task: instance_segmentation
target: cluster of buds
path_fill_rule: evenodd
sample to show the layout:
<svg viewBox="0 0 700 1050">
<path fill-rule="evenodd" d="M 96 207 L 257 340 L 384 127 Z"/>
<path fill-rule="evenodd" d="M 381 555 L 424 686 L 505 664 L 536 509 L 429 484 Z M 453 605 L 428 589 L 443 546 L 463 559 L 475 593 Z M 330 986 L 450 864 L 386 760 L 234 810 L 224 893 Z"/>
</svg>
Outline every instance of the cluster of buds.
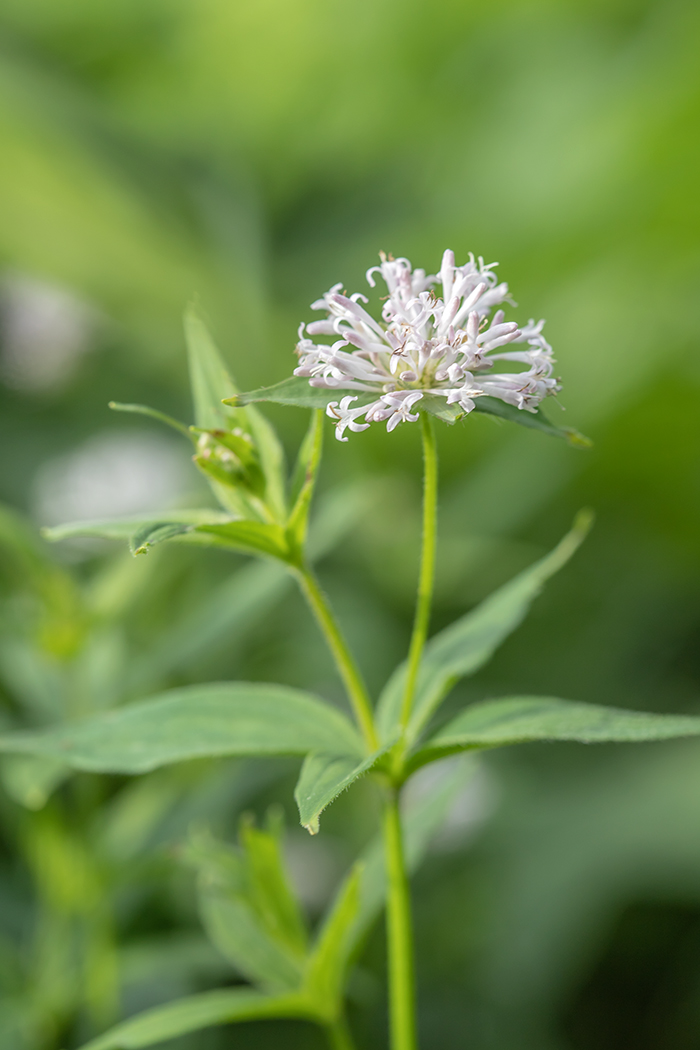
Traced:
<svg viewBox="0 0 700 1050">
<path fill-rule="evenodd" d="M 265 488 L 265 479 L 261 469 L 257 452 L 250 436 L 238 427 L 231 431 L 220 429 L 206 430 L 199 428 L 190 428 L 198 434 L 194 462 L 205 475 L 226 486 L 237 487 L 241 486 L 255 496 L 263 497 Z"/>
<path fill-rule="evenodd" d="M 476 397 L 491 396 L 525 411 L 535 412 L 542 399 L 561 388 L 553 373 L 552 350 L 542 334 L 544 320 L 520 326 L 506 319 L 500 304 L 511 304 L 506 283 L 499 283 L 493 270 L 497 264 L 485 264 L 481 258 L 456 267 L 453 251 L 445 251 L 439 275 L 427 275 L 423 269 L 413 270 L 408 259 L 380 255 L 381 263 L 367 271 L 367 283 L 374 289 L 376 272 L 380 274 L 388 289 L 379 323 L 362 307 L 369 300 L 359 292 L 348 297 L 337 284 L 311 307 L 328 312 L 326 319 L 300 325 L 297 351 L 300 363 L 293 374 L 308 378 L 312 387 L 354 392 L 328 404 L 326 413 L 336 420 L 336 436 L 343 441 L 346 428 L 360 432 L 376 421 L 386 421 L 389 432 L 402 422 L 417 420 L 416 404 L 427 394 L 446 398 L 447 405 L 457 405 L 464 414 L 474 410 Z M 500 371 L 497 362 L 512 362 L 524 366 L 519 372 Z M 335 339 L 331 344 L 314 342 L 318 335 Z M 501 349 L 512 344 L 525 344 L 519 349 Z M 435 285 L 441 285 L 442 295 L 436 294 Z"/>
</svg>

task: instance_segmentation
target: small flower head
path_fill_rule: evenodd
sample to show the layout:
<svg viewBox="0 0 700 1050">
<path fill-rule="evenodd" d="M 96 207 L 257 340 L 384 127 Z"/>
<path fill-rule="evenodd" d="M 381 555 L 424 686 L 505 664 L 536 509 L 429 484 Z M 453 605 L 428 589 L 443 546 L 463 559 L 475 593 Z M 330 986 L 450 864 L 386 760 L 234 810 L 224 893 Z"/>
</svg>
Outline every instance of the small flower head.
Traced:
<svg viewBox="0 0 700 1050">
<path fill-rule="evenodd" d="M 544 320 L 520 326 L 506 319 L 500 304 L 511 304 L 506 283 L 499 283 L 494 272 L 497 263 L 487 264 L 471 255 L 467 264 L 457 267 L 452 251 L 445 251 L 439 274 L 430 276 L 420 269 L 414 271 L 408 259 L 394 259 L 381 254 L 381 263 L 366 272 L 370 288 L 376 288 L 376 274 L 382 278 L 388 289 L 379 323 L 363 306 L 369 301 L 360 292 L 347 297 L 339 283 L 312 305 L 312 309 L 326 312 L 325 318 L 300 325 L 297 351 L 300 363 L 293 374 L 308 378 L 311 386 L 354 393 L 328 404 L 327 414 L 336 420 L 336 437 L 346 442 L 345 430 L 362 431 L 373 422 L 386 421 L 389 432 L 402 422 L 415 422 L 419 417 L 416 407 L 426 394 L 443 397 L 448 405 L 456 404 L 466 414 L 473 410 L 477 397 L 491 396 L 525 411 L 534 412 L 543 398 L 561 389 L 553 373 L 552 350 L 542 334 Z M 511 362 L 521 367 L 516 371 L 507 371 Z M 331 342 L 315 342 L 316 337 L 325 337 Z"/>
</svg>

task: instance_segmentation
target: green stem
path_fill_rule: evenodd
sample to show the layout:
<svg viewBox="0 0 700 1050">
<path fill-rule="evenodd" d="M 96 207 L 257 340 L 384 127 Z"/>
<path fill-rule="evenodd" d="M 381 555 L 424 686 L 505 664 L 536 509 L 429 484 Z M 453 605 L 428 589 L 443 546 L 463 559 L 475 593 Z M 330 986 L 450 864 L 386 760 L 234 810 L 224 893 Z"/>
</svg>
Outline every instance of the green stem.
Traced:
<svg viewBox="0 0 700 1050">
<path fill-rule="evenodd" d="M 400 725 L 404 733 L 410 720 L 422 655 L 428 633 L 433 589 L 437 530 L 438 465 L 436 441 L 432 419 L 427 413 L 421 413 L 423 445 L 424 473 L 422 547 L 420 570 L 414 623 L 409 652 L 405 691 L 403 696 Z"/>
<path fill-rule="evenodd" d="M 384 836 L 387 885 L 387 936 L 389 967 L 389 995 L 390 1041 L 391 1050 L 417 1050 L 417 1042 L 415 1012 L 415 988 L 413 938 L 409 882 L 406 870 L 397 790 L 393 789 L 386 804 L 384 814 Z"/>
<path fill-rule="evenodd" d="M 303 592 L 327 641 L 344 684 L 358 724 L 371 751 L 379 749 L 379 741 L 373 718 L 371 701 L 359 669 L 336 620 L 328 601 L 311 569 L 307 566 L 302 566 L 295 570 Z"/>
<path fill-rule="evenodd" d="M 355 1050 L 354 1043 L 348 1026 L 344 1017 L 342 1017 L 326 1026 L 326 1030 L 331 1050 Z"/>
</svg>

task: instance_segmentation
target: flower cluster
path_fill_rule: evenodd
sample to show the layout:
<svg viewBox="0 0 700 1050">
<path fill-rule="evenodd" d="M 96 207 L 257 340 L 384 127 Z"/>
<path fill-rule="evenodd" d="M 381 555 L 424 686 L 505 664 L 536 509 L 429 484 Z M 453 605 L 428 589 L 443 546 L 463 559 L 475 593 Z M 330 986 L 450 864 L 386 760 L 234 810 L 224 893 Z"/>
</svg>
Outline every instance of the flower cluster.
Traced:
<svg viewBox="0 0 700 1050">
<path fill-rule="evenodd" d="M 312 309 L 327 311 L 327 319 L 300 325 L 297 351 L 300 360 L 294 375 L 308 378 L 311 386 L 357 392 L 328 403 L 327 414 L 336 420 L 336 436 L 345 442 L 344 430 L 363 431 L 374 421 L 386 421 L 389 432 L 402 422 L 417 420 L 416 404 L 427 395 L 439 396 L 468 414 L 475 406 L 475 397 L 492 396 L 525 411 L 535 411 L 543 398 L 561 389 L 553 374 L 552 350 L 542 334 L 544 320 L 521 326 L 506 320 L 500 304 L 511 303 L 506 283 L 499 283 L 493 271 L 496 263 L 486 265 L 481 258 L 456 267 L 453 251 L 446 250 L 439 275 L 427 275 L 423 269 L 414 270 L 407 259 L 381 255 L 381 263 L 367 271 L 367 281 L 373 289 L 378 272 L 389 289 L 382 311 L 383 324 L 377 321 L 360 305 L 369 301 L 360 292 L 347 297 L 339 283 L 312 305 Z M 496 362 L 516 362 L 526 367 L 517 372 L 499 371 Z M 336 337 L 331 344 L 313 342 L 316 336 Z M 522 349 L 499 349 L 511 344 L 526 344 Z M 442 289 L 441 298 L 433 289 L 438 283 Z"/>
</svg>

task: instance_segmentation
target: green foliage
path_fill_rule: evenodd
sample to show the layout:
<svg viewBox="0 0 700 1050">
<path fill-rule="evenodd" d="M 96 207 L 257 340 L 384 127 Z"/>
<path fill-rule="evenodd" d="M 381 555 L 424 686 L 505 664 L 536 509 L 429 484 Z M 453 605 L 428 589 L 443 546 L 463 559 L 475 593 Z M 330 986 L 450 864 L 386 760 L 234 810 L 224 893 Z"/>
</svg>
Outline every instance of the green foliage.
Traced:
<svg viewBox="0 0 700 1050">
<path fill-rule="evenodd" d="M 583 512 L 577 519 L 572 530 L 551 553 L 527 569 L 486 599 L 481 604 L 431 639 L 425 650 L 419 675 L 413 713 L 408 730 L 408 741 L 415 740 L 447 694 L 461 677 L 475 672 L 490 659 L 496 649 L 521 622 L 546 581 L 563 566 L 576 551 L 588 532 L 592 519 L 589 513 Z M 385 738 L 396 734 L 406 676 L 406 665 L 402 664 L 394 673 L 383 691 L 378 703 L 378 724 Z"/>
<path fill-rule="evenodd" d="M 338 400 L 342 391 L 311 387 L 307 378 L 292 376 L 272 386 L 235 394 L 225 400 L 225 404 L 232 406 L 244 406 L 266 401 L 284 405 L 320 409 L 325 409 L 329 402 Z M 562 437 L 574 446 L 583 448 L 590 447 L 590 441 L 571 428 L 560 428 L 551 424 L 541 410 L 535 412 L 521 411 L 489 396 L 475 399 L 475 411 L 489 415 L 555 436 Z M 426 411 L 444 422 L 452 424 L 465 415 L 458 405 L 447 405 L 443 398 L 425 395 L 416 406 L 416 411 Z M 374 396 L 359 393 L 357 405 L 369 404 Z"/>
<path fill-rule="evenodd" d="M 269 996 L 242 988 L 205 993 L 187 998 L 147 1012 L 114 1028 L 103 1036 L 85 1045 L 82 1050 L 138 1050 L 187 1033 L 201 1030 L 214 1025 L 270 1018 L 313 1018 L 308 1002 L 298 995 Z"/>
<path fill-rule="evenodd" d="M 45 756 L 53 760 L 62 760 L 77 769 L 106 772 L 141 773 L 171 763 L 194 758 L 230 755 L 279 755 L 302 754 L 321 748 L 344 747 L 349 754 L 362 755 L 361 740 L 343 714 L 309 694 L 285 686 L 238 683 L 185 687 L 109 713 L 43 732 L 0 735 L 0 751 Z"/>
<path fill-rule="evenodd" d="M 447 724 L 418 751 L 413 760 L 414 767 L 456 751 L 480 748 L 490 748 L 537 741 L 573 741 L 586 744 L 615 742 L 620 743 L 642 742 L 700 735 L 700 718 L 692 716 L 664 715 L 624 710 L 545 697 L 510 697 L 472 705 Z"/>
<path fill-rule="evenodd" d="M 389 748 L 385 747 L 359 763 L 353 755 L 311 751 L 305 758 L 295 790 L 295 797 L 299 810 L 301 824 L 313 835 L 319 831 L 319 817 L 322 812 L 335 798 L 366 773 L 376 766 L 380 758 Z"/>
<path fill-rule="evenodd" d="M 191 839 L 184 856 L 199 874 L 199 905 L 204 925 L 211 940 L 241 975 L 270 993 L 288 992 L 299 988 L 305 958 L 307 935 L 303 919 L 288 884 L 281 859 L 279 835 L 265 833 L 244 822 L 240 834 L 241 848 L 237 850 L 227 847 L 210 836 L 199 834 Z"/>
</svg>

